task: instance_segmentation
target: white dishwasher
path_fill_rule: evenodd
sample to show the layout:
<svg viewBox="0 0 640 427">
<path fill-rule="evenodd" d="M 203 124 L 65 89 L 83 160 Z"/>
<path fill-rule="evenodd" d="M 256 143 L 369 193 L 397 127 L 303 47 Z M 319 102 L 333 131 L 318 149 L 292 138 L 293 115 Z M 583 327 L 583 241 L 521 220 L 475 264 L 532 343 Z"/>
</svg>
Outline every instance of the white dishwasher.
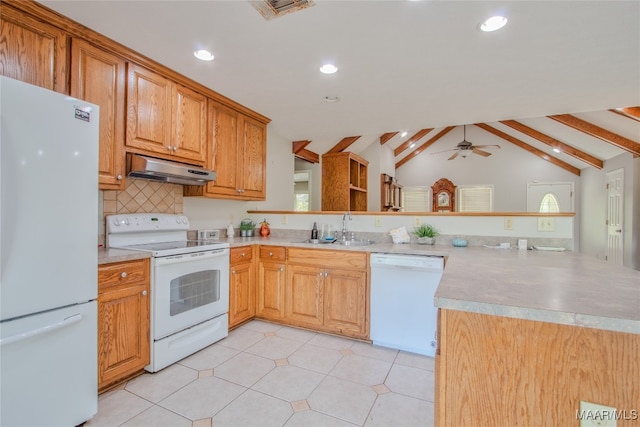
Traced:
<svg viewBox="0 0 640 427">
<path fill-rule="evenodd" d="M 373 344 L 430 356 L 434 356 L 436 348 L 437 309 L 434 305 L 434 296 L 443 272 L 444 257 L 431 256 L 375 253 L 370 256 L 371 274 L 371 291 L 370 336 Z"/>
</svg>

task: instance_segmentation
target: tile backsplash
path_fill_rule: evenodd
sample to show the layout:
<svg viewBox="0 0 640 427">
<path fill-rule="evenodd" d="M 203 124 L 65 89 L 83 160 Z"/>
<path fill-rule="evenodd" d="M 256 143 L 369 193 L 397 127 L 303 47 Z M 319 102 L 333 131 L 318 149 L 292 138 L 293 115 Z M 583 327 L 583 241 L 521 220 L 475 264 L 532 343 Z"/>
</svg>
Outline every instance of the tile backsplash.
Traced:
<svg viewBox="0 0 640 427">
<path fill-rule="evenodd" d="M 104 215 L 135 213 L 162 213 L 179 214 L 183 213 L 183 189 L 182 185 L 164 183 L 139 179 L 126 179 L 126 186 L 124 190 L 120 191 L 110 190 L 104 192 Z"/>
<path fill-rule="evenodd" d="M 101 224 L 99 224 L 99 243 L 104 245 L 106 232 L 105 225 L 105 219 L 107 215 L 118 214 L 141 213 L 158 213 L 183 214 L 183 189 L 182 185 L 157 182 L 140 179 L 132 179 L 126 178 L 126 188 L 120 191 L 112 190 L 106 190 L 102 192 L 102 207 Z"/>
</svg>

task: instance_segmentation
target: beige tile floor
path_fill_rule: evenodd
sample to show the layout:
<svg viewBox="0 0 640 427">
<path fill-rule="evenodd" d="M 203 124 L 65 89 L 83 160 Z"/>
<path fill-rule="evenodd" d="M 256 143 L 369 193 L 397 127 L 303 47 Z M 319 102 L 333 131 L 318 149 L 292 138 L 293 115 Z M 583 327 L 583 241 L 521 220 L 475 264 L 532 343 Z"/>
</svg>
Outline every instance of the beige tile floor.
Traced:
<svg viewBox="0 0 640 427">
<path fill-rule="evenodd" d="M 252 321 L 229 333 L 228 337 L 155 374 L 144 374 L 115 389 L 99 396 L 98 413 L 85 427 L 110 426 L 160 426 L 183 427 L 262 426 L 403 426 L 434 426 L 434 358 L 375 346 L 361 342 L 260 321 Z"/>
</svg>

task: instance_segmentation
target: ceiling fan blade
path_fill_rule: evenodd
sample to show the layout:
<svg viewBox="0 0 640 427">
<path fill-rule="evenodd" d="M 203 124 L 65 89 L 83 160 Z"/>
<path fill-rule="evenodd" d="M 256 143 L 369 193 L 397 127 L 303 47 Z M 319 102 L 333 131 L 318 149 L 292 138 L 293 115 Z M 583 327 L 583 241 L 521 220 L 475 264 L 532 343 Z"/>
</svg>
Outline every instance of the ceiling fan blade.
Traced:
<svg viewBox="0 0 640 427">
<path fill-rule="evenodd" d="M 473 148 L 496 148 L 500 149 L 501 147 L 498 145 L 474 145 Z"/>
<path fill-rule="evenodd" d="M 491 153 L 481 150 L 477 149 L 479 148 L 474 147 L 472 150 L 473 153 L 480 155 L 484 157 L 487 157 L 491 155 Z"/>
<path fill-rule="evenodd" d="M 448 160 L 452 160 L 456 158 L 459 154 L 459 151 L 456 151 L 452 156 L 448 158 Z"/>
<path fill-rule="evenodd" d="M 458 148 L 452 148 L 454 149 L 451 149 L 435 152 L 429 154 L 438 154 L 446 152 L 458 150 Z"/>
</svg>

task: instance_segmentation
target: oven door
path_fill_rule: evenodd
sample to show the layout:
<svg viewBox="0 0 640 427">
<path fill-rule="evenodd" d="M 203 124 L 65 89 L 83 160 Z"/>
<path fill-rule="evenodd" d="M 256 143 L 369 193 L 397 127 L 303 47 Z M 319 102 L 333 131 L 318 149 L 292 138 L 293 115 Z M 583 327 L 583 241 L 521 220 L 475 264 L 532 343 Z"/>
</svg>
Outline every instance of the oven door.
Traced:
<svg viewBox="0 0 640 427">
<path fill-rule="evenodd" d="M 158 340 L 185 329 L 228 312 L 229 302 L 229 248 L 171 256 L 154 258 L 153 262 L 152 297 L 152 331 L 154 340 Z"/>
</svg>

